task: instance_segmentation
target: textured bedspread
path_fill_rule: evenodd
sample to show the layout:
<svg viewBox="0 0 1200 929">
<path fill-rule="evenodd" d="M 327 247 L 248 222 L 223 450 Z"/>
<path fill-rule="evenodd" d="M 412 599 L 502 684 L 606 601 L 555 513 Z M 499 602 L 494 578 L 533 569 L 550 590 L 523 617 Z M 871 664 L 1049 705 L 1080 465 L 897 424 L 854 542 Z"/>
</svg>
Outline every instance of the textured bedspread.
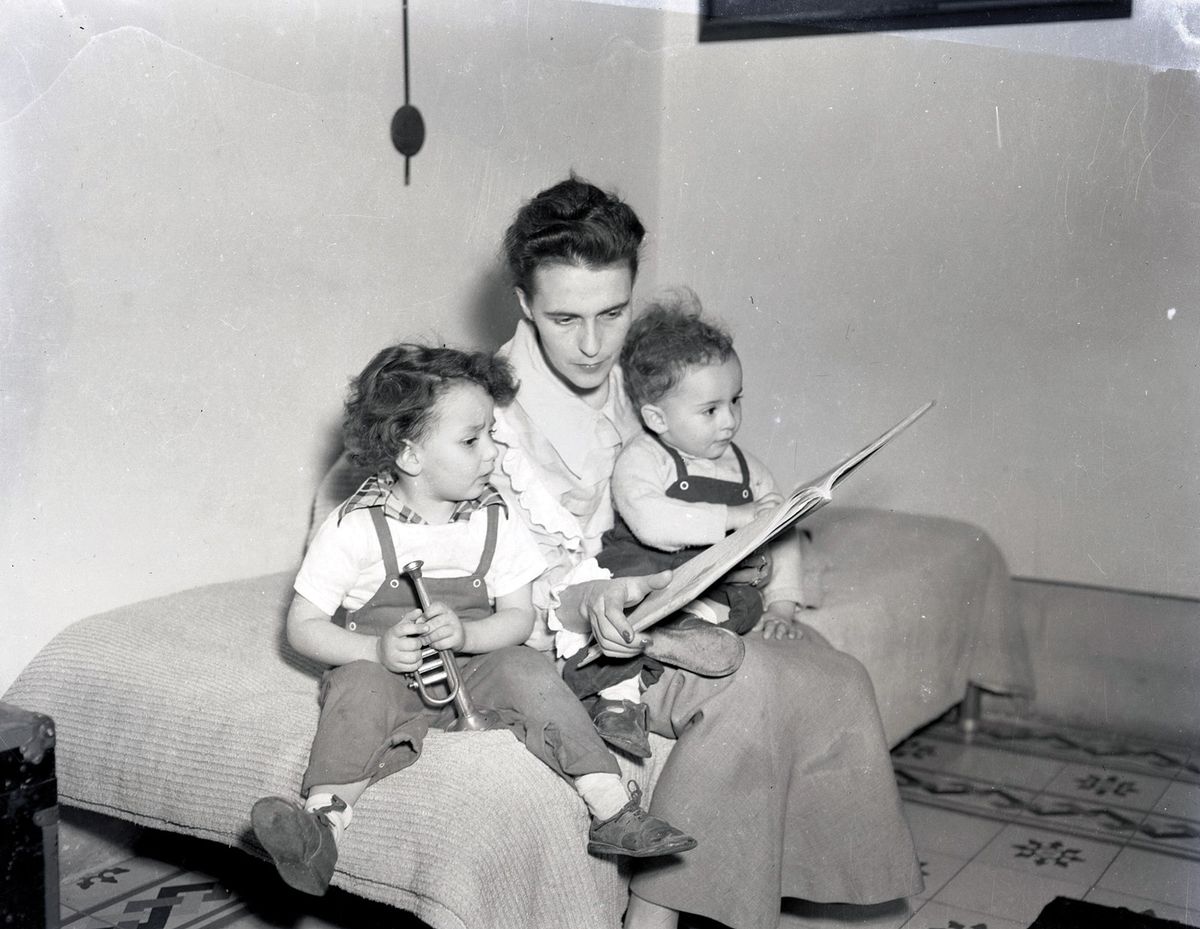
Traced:
<svg viewBox="0 0 1200 929">
<path fill-rule="evenodd" d="M 806 612 L 805 620 L 839 648 L 857 657 L 866 667 L 872 678 L 889 742 L 892 746 L 960 700 L 968 681 L 998 693 L 1029 694 L 1032 689 L 1032 670 L 1022 626 L 1015 607 L 1008 568 L 1000 551 L 978 526 L 955 520 L 877 510 L 829 507 L 821 510 L 803 524 L 814 533 L 814 548 L 827 565 L 824 576 L 825 600 L 819 609 Z"/>
<path fill-rule="evenodd" d="M 296 795 L 317 717 L 316 684 L 320 669 L 295 655 L 282 638 L 292 575 L 281 574 L 199 588 L 81 620 L 53 640 L 22 673 L 4 700 L 51 715 L 57 724 L 60 797 L 67 804 L 256 851 L 247 821 L 252 801 L 264 794 Z M 624 908 L 627 883 L 615 862 L 586 855 L 587 812 L 571 790 L 521 748 L 509 733 L 431 734 L 421 763 L 371 788 L 358 804 L 333 883 L 353 892 L 409 910 L 436 928 L 614 929 Z M 806 618 L 835 644 L 860 658 L 872 674 L 889 738 L 893 743 L 961 698 L 967 677 L 995 690 L 1022 690 L 1028 685 L 1028 659 L 1008 602 L 1007 573 L 996 547 L 977 529 L 962 523 L 872 511 L 824 511 L 815 522 L 818 549 L 828 558 L 825 605 Z M 649 790 L 671 744 L 654 736 L 655 757 L 645 768 L 625 762 L 626 772 Z"/>
</svg>

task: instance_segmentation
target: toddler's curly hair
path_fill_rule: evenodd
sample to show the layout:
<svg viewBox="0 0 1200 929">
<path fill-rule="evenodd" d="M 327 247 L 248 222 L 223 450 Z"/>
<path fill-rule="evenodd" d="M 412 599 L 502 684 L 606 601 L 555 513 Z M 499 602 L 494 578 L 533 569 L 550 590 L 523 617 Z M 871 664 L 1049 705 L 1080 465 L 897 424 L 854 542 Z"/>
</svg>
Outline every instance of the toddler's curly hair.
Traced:
<svg viewBox="0 0 1200 929">
<path fill-rule="evenodd" d="M 517 384 L 507 361 L 490 354 L 401 342 L 381 350 L 351 382 L 344 409 L 343 436 L 345 447 L 352 462 L 375 473 L 394 475 L 396 460 L 406 441 L 418 441 L 425 437 L 433 423 L 437 399 L 456 383 L 473 383 L 484 389 L 497 405 L 506 405 L 516 396 Z"/>
<path fill-rule="evenodd" d="M 688 288 L 679 288 L 649 303 L 631 325 L 622 349 L 620 360 L 626 391 L 635 409 L 658 402 L 677 384 L 691 366 L 724 363 L 735 354 L 731 335 L 721 327 L 700 318 L 702 307 L 698 296 Z"/>
</svg>

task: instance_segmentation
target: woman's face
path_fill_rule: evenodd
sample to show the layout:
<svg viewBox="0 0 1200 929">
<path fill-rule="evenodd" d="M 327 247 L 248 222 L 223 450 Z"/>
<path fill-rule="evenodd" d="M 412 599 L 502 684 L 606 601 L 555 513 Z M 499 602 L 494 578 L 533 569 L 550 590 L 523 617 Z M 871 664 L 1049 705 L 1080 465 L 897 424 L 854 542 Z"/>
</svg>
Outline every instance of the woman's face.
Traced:
<svg viewBox="0 0 1200 929">
<path fill-rule="evenodd" d="M 597 399 L 602 403 L 607 396 L 607 377 L 618 357 L 631 321 L 632 272 L 627 262 L 596 268 L 565 264 L 549 264 L 538 267 L 533 274 L 533 293 L 526 293 L 518 287 L 517 294 L 523 312 L 536 328 L 544 357 L 561 380 L 587 400 Z"/>
</svg>

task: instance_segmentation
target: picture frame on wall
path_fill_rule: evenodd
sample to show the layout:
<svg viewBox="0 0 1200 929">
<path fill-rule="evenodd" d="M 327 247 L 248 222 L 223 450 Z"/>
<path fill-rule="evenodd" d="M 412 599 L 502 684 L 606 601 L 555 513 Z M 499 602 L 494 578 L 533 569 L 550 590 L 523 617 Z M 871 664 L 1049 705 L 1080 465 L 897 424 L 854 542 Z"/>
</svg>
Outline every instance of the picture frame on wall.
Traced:
<svg viewBox="0 0 1200 929">
<path fill-rule="evenodd" d="M 700 41 L 738 40 L 799 35 L 1021 24 L 1077 20 L 1127 18 L 1132 15 L 1132 0 L 701 0 Z"/>
</svg>

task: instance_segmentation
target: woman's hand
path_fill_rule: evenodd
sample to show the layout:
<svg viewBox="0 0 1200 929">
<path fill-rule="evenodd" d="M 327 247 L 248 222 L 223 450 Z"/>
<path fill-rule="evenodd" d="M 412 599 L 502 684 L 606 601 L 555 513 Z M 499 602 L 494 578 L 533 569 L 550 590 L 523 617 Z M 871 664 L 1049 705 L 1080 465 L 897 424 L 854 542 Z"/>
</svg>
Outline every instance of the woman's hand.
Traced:
<svg viewBox="0 0 1200 929">
<path fill-rule="evenodd" d="M 670 582 L 671 572 L 667 570 L 652 575 L 589 581 L 567 589 L 561 597 L 564 606 L 573 600 L 579 617 L 588 624 L 597 643 L 605 655 L 613 657 L 627 657 L 640 654 L 646 644 L 633 628 L 625 615 L 625 610 L 641 602 L 651 591 L 665 587 Z"/>
<path fill-rule="evenodd" d="M 420 610 L 413 610 L 405 615 L 401 620 L 390 627 L 379 637 L 377 648 L 378 660 L 387 669 L 396 673 L 411 673 L 416 671 L 421 664 L 422 638 L 428 634 L 430 627 L 423 619 Z"/>
</svg>

